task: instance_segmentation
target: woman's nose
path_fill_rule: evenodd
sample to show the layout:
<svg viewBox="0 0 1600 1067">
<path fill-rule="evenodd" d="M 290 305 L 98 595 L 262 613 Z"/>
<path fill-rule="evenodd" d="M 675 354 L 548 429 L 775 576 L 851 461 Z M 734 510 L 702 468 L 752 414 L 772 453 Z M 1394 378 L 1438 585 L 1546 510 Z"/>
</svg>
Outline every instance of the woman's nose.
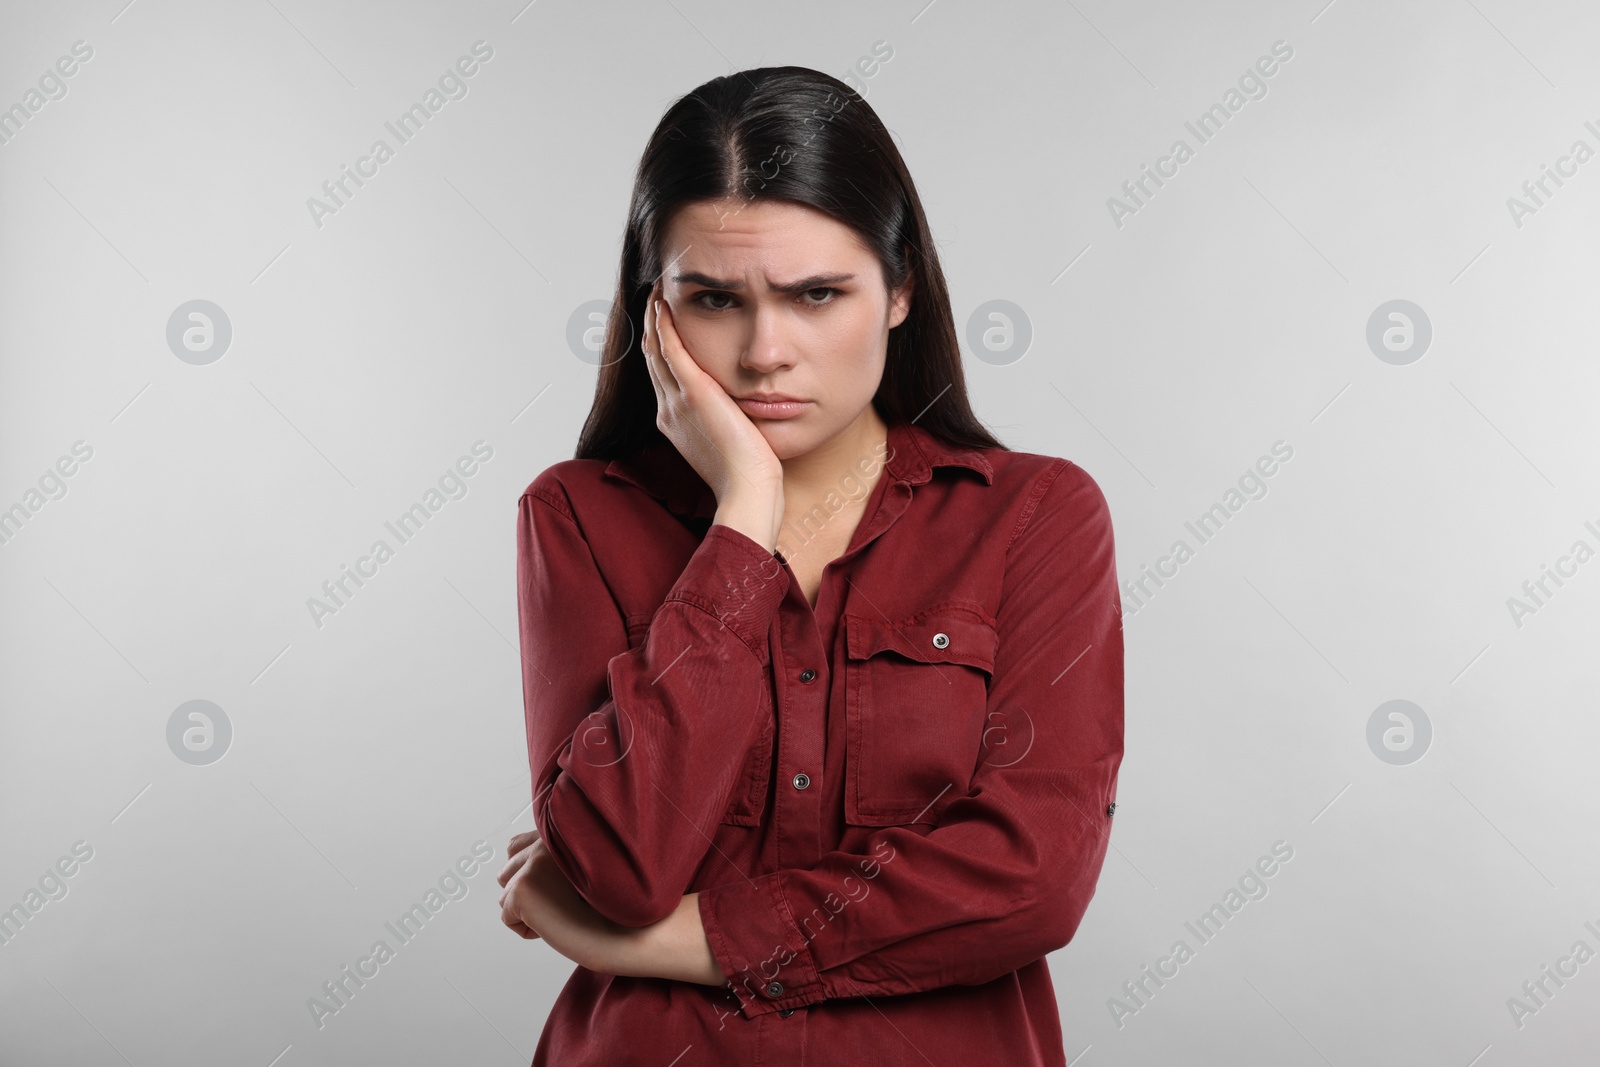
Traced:
<svg viewBox="0 0 1600 1067">
<path fill-rule="evenodd" d="M 767 372 L 791 364 L 794 360 L 794 349 L 781 314 L 762 308 L 755 312 L 751 330 L 741 361 L 742 365 L 754 371 Z"/>
</svg>

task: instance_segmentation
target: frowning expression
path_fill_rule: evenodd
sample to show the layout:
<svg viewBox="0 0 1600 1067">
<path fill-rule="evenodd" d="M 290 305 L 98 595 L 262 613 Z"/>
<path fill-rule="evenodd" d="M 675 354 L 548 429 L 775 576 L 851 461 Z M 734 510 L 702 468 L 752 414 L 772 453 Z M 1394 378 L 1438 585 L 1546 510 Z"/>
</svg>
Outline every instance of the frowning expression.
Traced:
<svg viewBox="0 0 1600 1067">
<path fill-rule="evenodd" d="M 730 199 L 687 204 L 672 217 L 665 236 L 663 286 L 680 338 L 697 363 L 735 399 L 778 393 L 803 403 L 777 407 L 740 403 L 781 460 L 804 454 L 851 425 L 866 411 L 882 377 L 889 333 L 910 311 L 911 282 L 892 292 L 886 289 L 880 261 L 851 228 L 815 208 L 787 201 Z"/>
</svg>

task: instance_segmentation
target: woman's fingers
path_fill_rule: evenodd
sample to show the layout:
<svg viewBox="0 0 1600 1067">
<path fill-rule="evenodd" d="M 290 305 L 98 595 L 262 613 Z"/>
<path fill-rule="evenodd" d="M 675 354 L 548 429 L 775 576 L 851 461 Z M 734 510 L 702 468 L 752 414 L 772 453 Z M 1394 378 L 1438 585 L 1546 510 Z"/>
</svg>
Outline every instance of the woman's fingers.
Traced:
<svg viewBox="0 0 1600 1067">
<path fill-rule="evenodd" d="M 503 888 L 509 881 L 525 863 L 526 857 L 518 853 L 510 855 L 497 876 L 497 881 Z"/>
<path fill-rule="evenodd" d="M 653 355 L 653 362 L 661 384 L 667 395 L 675 402 L 680 398 L 683 390 L 683 370 L 680 355 L 682 350 L 674 331 L 669 340 L 665 330 L 670 328 L 666 321 L 670 316 L 670 309 L 663 296 L 653 296 L 651 303 L 650 330 L 650 351 Z"/>
<path fill-rule="evenodd" d="M 507 859 L 496 878 L 502 887 L 526 864 L 530 848 L 541 840 L 536 829 L 531 831 L 520 833 L 511 838 L 507 848 Z"/>
<path fill-rule="evenodd" d="M 685 393 L 689 390 L 686 381 L 697 372 L 704 373 L 694 364 L 675 329 L 670 308 L 663 296 L 657 299 L 657 315 L 654 322 L 654 334 L 663 360 L 671 376 L 673 384 Z"/>
<path fill-rule="evenodd" d="M 539 933 L 525 921 L 518 906 L 519 899 L 531 888 L 527 882 L 532 857 L 536 852 L 537 840 L 536 836 L 534 841 L 517 852 L 517 861 L 523 861 L 510 876 L 502 878 L 503 889 L 498 902 L 500 906 L 502 923 L 525 939 L 539 939 Z M 520 834 L 512 840 L 514 844 L 530 835 Z"/>
<path fill-rule="evenodd" d="M 657 410 L 659 414 L 665 411 L 667 404 L 664 385 L 656 364 L 656 359 L 650 352 L 659 350 L 659 346 L 652 340 L 655 295 L 653 290 L 647 301 L 644 317 L 643 332 L 641 338 L 641 348 L 657 401 Z"/>
<path fill-rule="evenodd" d="M 512 922 L 508 921 L 506 925 L 524 939 L 539 939 L 540 935 L 530 927 L 519 921 Z"/>
<path fill-rule="evenodd" d="M 515 899 L 515 889 L 512 887 L 503 892 L 500 899 L 501 909 L 501 917 L 503 924 L 525 939 L 537 939 L 540 935 L 524 921 L 514 905 Z"/>
</svg>

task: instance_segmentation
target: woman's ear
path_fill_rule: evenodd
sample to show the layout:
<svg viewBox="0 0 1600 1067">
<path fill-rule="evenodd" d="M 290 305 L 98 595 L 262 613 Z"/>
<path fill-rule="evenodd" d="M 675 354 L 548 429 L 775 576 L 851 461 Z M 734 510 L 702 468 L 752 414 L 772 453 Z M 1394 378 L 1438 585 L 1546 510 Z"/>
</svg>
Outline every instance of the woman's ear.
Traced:
<svg viewBox="0 0 1600 1067">
<path fill-rule="evenodd" d="M 916 274 L 912 271 L 901 286 L 891 292 L 888 327 L 893 328 L 901 324 L 909 314 L 914 293 Z M 908 246 L 906 252 L 908 259 L 912 251 Z"/>
</svg>

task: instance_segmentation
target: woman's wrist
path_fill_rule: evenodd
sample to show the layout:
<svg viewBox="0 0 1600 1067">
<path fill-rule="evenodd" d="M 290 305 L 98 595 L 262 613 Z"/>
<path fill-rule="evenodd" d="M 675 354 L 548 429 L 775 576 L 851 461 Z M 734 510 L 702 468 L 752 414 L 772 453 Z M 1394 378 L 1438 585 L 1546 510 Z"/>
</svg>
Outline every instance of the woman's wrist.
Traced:
<svg viewBox="0 0 1600 1067">
<path fill-rule="evenodd" d="M 770 551 L 776 549 L 777 531 L 773 523 L 771 505 L 759 503 L 753 505 L 742 502 L 719 506 L 713 518 L 713 524 L 723 525 L 735 530 Z"/>
</svg>

